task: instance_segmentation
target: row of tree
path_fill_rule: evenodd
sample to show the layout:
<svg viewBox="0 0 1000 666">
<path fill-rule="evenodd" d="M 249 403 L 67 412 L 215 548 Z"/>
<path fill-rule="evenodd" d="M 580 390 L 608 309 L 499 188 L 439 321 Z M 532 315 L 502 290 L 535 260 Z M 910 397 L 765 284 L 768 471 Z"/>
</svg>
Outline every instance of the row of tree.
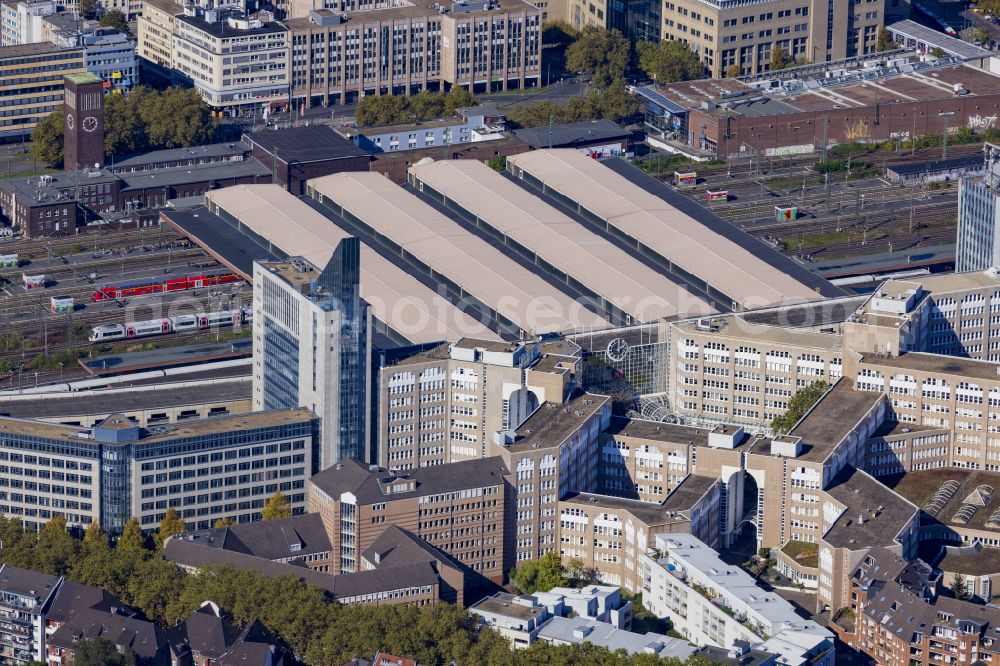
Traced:
<svg viewBox="0 0 1000 666">
<path fill-rule="evenodd" d="M 473 95 L 464 88 L 456 86 L 446 93 L 424 90 L 413 96 L 392 95 L 368 96 L 361 99 L 357 106 L 355 114 L 357 124 L 361 127 L 367 127 L 433 120 L 438 118 L 452 116 L 457 109 L 474 105 L 476 101 Z"/>
<path fill-rule="evenodd" d="M 459 607 L 447 604 L 424 607 L 405 605 L 371 606 L 354 605 L 342 606 L 329 600 L 324 590 L 306 584 L 292 576 L 268 577 L 255 571 L 239 571 L 229 567 L 211 567 L 189 575 L 161 555 L 161 547 L 167 536 L 183 531 L 184 523 L 174 511 L 168 511 L 155 535 L 146 537 L 135 519 L 129 520 L 114 546 L 97 523 L 89 526 L 81 539 L 77 539 L 60 516 L 49 521 L 39 533 L 26 532 L 17 518 L 0 518 L 0 559 L 8 564 L 68 577 L 78 582 L 102 587 L 154 621 L 169 627 L 183 619 L 208 599 L 217 603 L 234 623 L 243 626 L 258 618 L 309 664 L 341 664 L 356 656 L 369 656 L 379 649 L 416 658 L 422 665 L 441 666 L 448 663 L 529 666 L 556 664 L 567 666 L 678 666 L 681 662 L 645 654 L 630 656 L 591 646 L 555 646 L 539 643 L 526 650 L 512 651 L 507 641 L 492 630 L 480 628 L 475 618 Z M 564 583 L 563 573 L 553 578 L 548 573 L 535 577 L 536 588 Z M 85 666 L 100 662 L 107 645 L 86 645 L 86 654 L 95 653 L 97 662 L 86 661 Z M 550 555 L 541 568 L 550 573 L 559 556 Z M 687 660 L 688 666 L 707 666 L 708 660 Z"/>
<path fill-rule="evenodd" d="M 212 141 L 215 133 L 210 114 L 210 108 L 194 89 L 174 87 L 159 91 L 146 87 L 140 87 L 126 94 L 108 94 L 104 100 L 105 152 L 109 155 L 124 155 L 148 150 L 199 145 Z M 61 106 L 34 127 L 32 134 L 32 159 L 56 166 L 63 161 L 64 111 Z"/>
</svg>

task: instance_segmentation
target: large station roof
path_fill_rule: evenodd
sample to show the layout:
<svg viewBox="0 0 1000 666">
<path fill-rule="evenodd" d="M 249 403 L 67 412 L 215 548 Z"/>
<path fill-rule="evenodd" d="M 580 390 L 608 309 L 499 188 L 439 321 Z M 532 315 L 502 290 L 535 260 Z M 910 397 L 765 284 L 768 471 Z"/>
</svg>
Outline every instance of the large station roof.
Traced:
<svg viewBox="0 0 1000 666">
<path fill-rule="evenodd" d="M 536 255 L 540 259 L 576 280 L 640 322 L 675 316 L 687 317 L 711 313 L 713 309 L 706 301 L 582 225 L 477 160 L 452 160 L 420 164 L 410 168 L 412 176 L 475 216 L 498 232 Z"/>
<path fill-rule="evenodd" d="M 373 316 L 413 343 L 421 344 L 443 340 L 455 340 L 469 336 L 499 341 L 499 336 L 483 324 L 463 312 L 415 278 L 362 243 L 361 252 L 361 296 L 371 305 Z M 325 267 L 341 240 L 350 236 L 328 218 L 276 184 L 237 185 L 206 193 L 207 200 L 218 205 L 242 225 L 289 257 L 301 256 L 319 268 Z"/>
<path fill-rule="evenodd" d="M 765 261 L 745 247 L 722 235 L 648 191 L 635 182 L 576 150 L 539 150 L 509 157 L 507 161 L 542 182 L 546 187 L 575 202 L 591 213 L 673 264 L 731 298 L 744 309 L 820 298 L 814 289 Z M 748 236 L 748 242 L 758 243 Z"/>
<path fill-rule="evenodd" d="M 344 172 L 310 180 L 310 187 L 318 194 L 334 202 L 386 240 L 429 268 L 433 275 L 438 275 L 460 287 L 463 292 L 480 301 L 527 332 L 536 334 L 608 327 L 609 323 L 501 251 L 380 174 L 368 172 Z"/>
</svg>

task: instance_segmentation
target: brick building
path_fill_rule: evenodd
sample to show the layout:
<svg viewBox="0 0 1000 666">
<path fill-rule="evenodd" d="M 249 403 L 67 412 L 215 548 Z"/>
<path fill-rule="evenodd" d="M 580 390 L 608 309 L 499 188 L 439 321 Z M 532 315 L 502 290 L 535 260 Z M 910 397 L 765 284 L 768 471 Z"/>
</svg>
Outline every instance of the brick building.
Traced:
<svg viewBox="0 0 1000 666">
<path fill-rule="evenodd" d="M 483 576 L 499 583 L 506 573 L 504 519 L 508 494 L 505 476 L 507 472 L 500 458 L 491 457 L 438 466 L 419 468 L 409 472 L 394 472 L 375 466 L 367 467 L 353 459 L 347 459 L 313 476 L 308 487 L 308 511 L 319 513 L 330 537 L 333 553 L 339 554 L 339 562 L 332 563 L 331 572 L 339 573 L 363 571 L 361 556 L 389 526 L 394 525 L 413 533 Z"/>
</svg>

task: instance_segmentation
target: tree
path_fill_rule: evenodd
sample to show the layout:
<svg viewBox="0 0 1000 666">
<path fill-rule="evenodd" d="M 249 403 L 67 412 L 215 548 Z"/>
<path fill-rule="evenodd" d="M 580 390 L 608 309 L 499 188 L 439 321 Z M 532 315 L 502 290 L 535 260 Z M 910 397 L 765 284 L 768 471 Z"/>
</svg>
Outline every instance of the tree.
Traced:
<svg viewBox="0 0 1000 666">
<path fill-rule="evenodd" d="M 65 517 L 57 514 L 46 522 L 39 536 L 34 555 L 34 568 L 55 575 L 66 575 L 80 556 L 81 543 L 69 533 Z"/>
<path fill-rule="evenodd" d="M 144 125 L 139 112 L 139 105 L 144 96 L 158 94 L 147 88 L 139 88 L 132 91 L 127 95 L 115 94 L 105 96 L 104 101 L 105 129 L 105 152 L 109 155 L 124 155 L 139 152 L 147 147 L 147 138 Z"/>
<path fill-rule="evenodd" d="M 503 173 L 506 168 L 506 156 L 497 155 L 497 156 L 492 157 L 487 161 L 487 165 L 492 169 L 498 172 Z"/>
<path fill-rule="evenodd" d="M 145 547 L 145 537 L 143 534 L 137 518 L 133 517 L 126 522 L 123 528 L 122 534 L 118 538 L 115 548 L 115 552 L 124 553 L 141 554 Z"/>
<path fill-rule="evenodd" d="M 576 119 L 581 120 L 597 117 L 620 122 L 633 115 L 638 111 L 638 103 L 633 95 L 629 92 L 624 80 L 619 78 L 610 83 L 607 87 L 601 90 L 590 90 L 587 95 L 586 100 L 588 108 L 581 109 Z M 568 101 L 571 106 L 574 102 L 574 97 Z"/>
<path fill-rule="evenodd" d="M 542 42 L 544 46 L 553 46 L 561 49 L 565 49 L 573 43 L 579 36 L 579 31 L 571 26 L 568 22 L 562 20 L 548 21 L 543 25 Z"/>
<path fill-rule="evenodd" d="M 203 144 L 211 140 L 215 134 L 211 123 L 209 107 L 193 88 L 170 87 L 158 94 L 144 94 L 139 99 L 139 115 L 145 126 L 145 131 L 150 145 L 165 148 L 172 148 Z"/>
<path fill-rule="evenodd" d="M 879 32 L 877 36 L 876 50 L 879 52 L 890 51 L 899 48 L 897 44 L 892 39 L 887 29 L 883 27 Z"/>
<path fill-rule="evenodd" d="M 791 62 L 790 56 L 776 43 L 774 43 L 770 55 L 770 71 L 777 71 L 786 68 Z"/>
<path fill-rule="evenodd" d="M 928 53 L 931 57 L 939 58 L 944 57 L 945 53 L 940 47 L 933 47 Z"/>
<path fill-rule="evenodd" d="M 774 434 L 787 434 L 794 426 L 813 406 L 822 396 L 828 388 L 827 382 L 817 381 L 797 391 L 789 401 L 785 414 L 775 417 L 771 423 L 771 429 Z"/>
<path fill-rule="evenodd" d="M 614 79 L 623 77 L 630 59 L 630 46 L 628 41 L 619 30 L 608 30 L 594 26 L 586 26 L 580 35 L 566 50 L 566 66 L 570 71 L 579 72 L 589 75 L 594 86 L 601 88 L 611 83 Z"/>
<path fill-rule="evenodd" d="M 476 100 L 472 93 L 466 88 L 459 86 L 455 86 L 444 96 L 444 112 L 446 116 L 453 116 L 458 109 L 474 106 L 476 104 Z"/>
<path fill-rule="evenodd" d="M 989 32 L 982 28 L 974 28 L 972 32 L 973 40 L 978 42 L 981 44 L 986 44 L 991 41 L 991 37 Z"/>
<path fill-rule="evenodd" d="M 964 577 L 957 573 L 956 573 L 953 578 L 950 588 L 955 599 L 966 601 L 970 599 L 971 597 Z"/>
<path fill-rule="evenodd" d="M 231 526 L 235 523 L 231 518 L 225 517 L 216 520 L 214 524 L 215 529 Z"/>
<path fill-rule="evenodd" d="M 565 586 L 569 584 L 565 569 L 557 553 L 550 551 L 537 560 L 527 560 L 510 573 L 511 580 L 521 593 L 529 595 L 537 591 L 547 591 L 555 587 Z"/>
<path fill-rule="evenodd" d="M 741 68 L 739 64 L 733 64 L 726 69 L 725 74 L 725 78 L 736 78 L 742 75 Z"/>
<path fill-rule="evenodd" d="M 186 523 L 173 507 L 169 507 L 165 513 L 159 524 L 159 528 L 155 540 L 158 548 L 162 548 L 168 538 L 179 534 L 183 534 L 186 529 Z"/>
<path fill-rule="evenodd" d="M 358 126 L 365 127 L 398 124 L 411 121 L 412 117 L 409 111 L 406 97 L 402 96 L 388 95 L 378 96 L 368 95 L 361 99 L 356 108 L 355 116 Z"/>
<path fill-rule="evenodd" d="M 55 167 L 60 166 L 63 160 L 64 122 L 64 108 L 62 104 L 55 110 L 37 123 L 31 134 L 31 159 Z"/>
<path fill-rule="evenodd" d="M 93 18 L 99 8 L 99 4 L 98 0 L 79 0 L 78 5 L 78 11 L 81 17 L 86 18 Z"/>
<path fill-rule="evenodd" d="M 426 89 L 416 95 L 409 98 L 409 109 L 416 118 L 420 120 L 432 120 L 443 116 L 445 112 L 444 96 L 439 94 L 432 93 Z"/>
<path fill-rule="evenodd" d="M 119 648 L 111 641 L 101 637 L 76 640 L 74 644 L 74 657 L 73 662 L 74 666 L 134 666 L 136 662 L 133 652 L 126 647 Z"/>
<path fill-rule="evenodd" d="M 640 66 L 646 74 L 659 83 L 666 83 L 689 80 L 701 77 L 704 69 L 697 55 L 684 42 L 667 40 L 658 43 L 638 42 L 637 47 Z"/>
<path fill-rule="evenodd" d="M 114 8 L 103 13 L 100 18 L 100 25 L 106 27 L 111 27 L 116 29 L 126 35 L 131 37 L 131 33 L 127 18 L 122 11 Z"/>
<path fill-rule="evenodd" d="M 261 515 L 262 520 L 271 520 L 285 518 L 291 516 L 291 509 L 287 499 L 280 491 L 276 491 L 274 495 L 271 496 L 262 510 Z"/>
</svg>

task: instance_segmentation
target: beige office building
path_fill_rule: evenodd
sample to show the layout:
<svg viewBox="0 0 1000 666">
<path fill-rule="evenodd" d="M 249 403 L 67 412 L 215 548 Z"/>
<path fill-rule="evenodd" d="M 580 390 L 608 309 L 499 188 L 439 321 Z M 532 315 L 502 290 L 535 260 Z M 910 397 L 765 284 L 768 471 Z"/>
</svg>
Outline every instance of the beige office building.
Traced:
<svg viewBox="0 0 1000 666">
<path fill-rule="evenodd" d="M 234 9 L 221 8 L 207 9 L 194 5 L 185 6 L 168 0 L 151 0 L 138 21 L 138 54 L 172 79 L 178 78 L 191 83 L 213 110 L 236 114 L 254 112 L 273 105 L 282 106 L 288 104 L 290 71 L 289 50 L 289 32 L 285 27 L 273 21 L 267 11 L 256 15 L 246 15 Z"/>
<path fill-rule="evenodd" d="M 885 22 L 886 11 L 895 18 L 905 18 L 909 11 L 900 0 L 861 0 L 857 2 L 833 0 L 829 3 L 812 0 L 773 0 L 749 3 L 732 0 L 665 0 L 659 8 L 660 39 L 684 42 L 699 55 L 710 77 L 723 77 L 736 65 L 741 75 L 758 74 L 769 70 L 772 48 L 776 45 L 792 58 L 801 58 L 814 62 L 843 59 L 875 52 L 878 31 Z M 657 18 L 653 12 L 639 20 L 622 19 L 610 0 L 565 0 L 565 19 L 576 28 L 592 25 L 645 33 L 645 23 Z"/>
<path fill-rule="evenodd" d="M 341 103 L 366 95 L 408 94 L 427 89 L 446 90 L 458 85 L 476 92 L 538 86 L 540 77 L 541 11 L 524 0 L 496 4 L 476 0 L 460 3 L 433 3 L 428 0 L 399 1 L 372 9 L 367 8 L 354 12 L 318 7 L 303 14 L 296 6 L 285 25 L 291 30 L 292 96 L 306 105 Z"/>
<path fill-rule="evenodd" d="M 580 374 L 580 349 L 572 343 L 512 343 L 464 338 L 455 343 L 445 344 L 380 369 L 379 396 L 380 417 L 379 460 L 383 467 L 402 470 L 484 457 L 495 432 L 515 429 L 543 403 L 562 404 L 575 388 L 575 378 Z"/>
</svg>

